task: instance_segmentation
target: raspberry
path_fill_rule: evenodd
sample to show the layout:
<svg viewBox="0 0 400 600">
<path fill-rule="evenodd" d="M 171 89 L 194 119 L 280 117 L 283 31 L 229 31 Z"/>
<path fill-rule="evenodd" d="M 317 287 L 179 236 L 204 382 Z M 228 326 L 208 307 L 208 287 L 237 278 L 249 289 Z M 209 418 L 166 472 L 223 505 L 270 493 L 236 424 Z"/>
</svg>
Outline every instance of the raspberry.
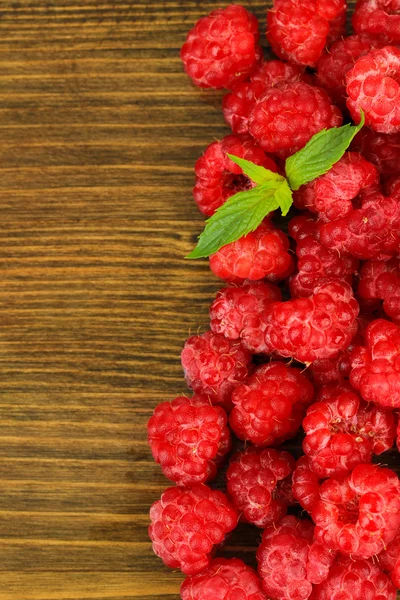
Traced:
<svg viewBox="0 0 400 600">
<path fill-rule="evenodd" d="M 149 528 L 149 536 L 153 543 L 153 552 L 160 557 L 167 566 L 174 569 L 179 568 L 185 575 L 194 575 L 202 571 L 209 566 L 214 546 L 221 543 L 228 532 L 232 531 L 237 526 L 238 516 L 234 508 L 222 492 L 211 489 L 203 484 L 197 484 L 189 488 L 183 488 L 171 487 L 164 491 L 160 499 L 153 504 L 150 510 L 151 524 Z"/>
<path fill-rule="evenodd" d="M 310 512 L 318 500 L 319 502 L 319 487 L 320 483 L 319 478 L 314 471 L 311 470 L 309 457 L 303 456 L 298 459 L 292 478 L 292 491 L 294 497 L 304 509 Z"/>
<path fill-rule="evenodd" d="M 261 58 L 262 51 L 258 44 L 259 37 L 258 22 L 255 16 L 239 5 L 232 5 L 225 9 L 219 9 L 200 19 L 189 33 L 186 40 L 181 49 L 181 56 L 185 70 L 195 85 L 204 88 L 230 88 L 238 82 L 246 79 L 254 70 Z"/>
<path fill-rule="evenodd" d="M 210 267 L 215 275 L 229 282 L 241 284 L 245 279 L 258 280 L 267 277 L 273 280 L 284 279 L 290 275 L 294 266 L 292 256 L 289 252 L 289 240 L 282 230 L 272 228 L 272 224 L 267 219 L 254 231 L 234 242 L 225 245 L 210 257 Z"/>
<path fill-rule="evenodd" d="M 266 91 L 257 101 L 250 114 L 249 121 L 249 131 L 263 149 L 277 155 L 282 158 L 286 158 L 304 147 L 313 136 L 324 128 L 339 127 L 342 123 L 342 115 L 338 107 L 334 106 L 325 91 L 300 81 L 295 83 L 281 84 Z"/>
<path fill-rule="evenodd" d="M 245 451 L 236 453 L 231 460 L 227 475 L 227 490 L 237 510 L 241 513 L 244 520 L 261 528 L 278 521 L 286 514 L 287 504 L 275 496 L 275 492 L 279 490 L 279 484 L 291 475 L 295 465 L 295 461 L 289 453 L 269 449 L 258 449 L 250 447 Z"/>
<path fill-rule="evenodd" d="M 335 101 L 342 110 L 346 108 L 346 94 L 345 76 L 359 57 L 369 53 L 371 49 L 381 47 L 382 44 L 377 40 L 365 34 L 360 35 L 353 35 L 337 41 L 333 45 L 329 50 L 324 52 L 318 62 L 317 67 L 317 81 L 329 94 Z"/>
<path fill-rule="evenodd" d="M 360 119 L 360 108 L 365 112 L 366 124 L 375 131 L 388 134 L 400 131 L 400 50 L 392 46 L 387 46 L 382 48 L 373 50 L 368 54 L 359 58 L 352 69 L 347 72 L 346 79 L 346 87 L 348 96 L 347 105 L 353 119 L 358 123 Z"/>
<path fill-rule="evenodd" d="M 373 454 L 380 454 L 392 447 L 395 436 L 395 421 L 392 411 L 373 405 L 369 405 L 353 392 L 349 384 L 338 386 L 333 385 L 323 387 L 318 394 L 317 401 L 308 409 L 303 425 L 306 435 L 303 442 L 303 450 L 309 458 L 309 464 L 312 470 L 321 478 L 347 475 L 357 466 L 371 461 Z"/>
<path fill-rule="evenodd" d="M 254 325 L 257 325 L 259 315 L 263 313 L 271 302 L 280 301 L 282 297 L 280 289 L 276 286 L 270 283 L 259 282 L 243 284 L 241 287 L 227 287 L 219 291 L 215 299 L 210 308 L 210 326 L 213 332 L 224 336 L 229 339 L 234 340 L 240 339 L 253 331 Z M 245 339 L 242 339 L 242 344 L 246 348 Z"/>
<path fill-rule="evenodd" d="M 400 321 L 400 263 L 399 259 L 394 258 L 387 261 L 369 261 L 365 262 L 361 270 L 358 290 L 358 294 L 361 299 L 367 303 L 371 302 L 374 307 L 374 301 L 379 300 L 383 300 L 383 308 L 387 315 L 395 321 Z"/>
<path fill-rule="evenodd" d="M 359 309 L 351 288 L 347 283 L 334 282 L 320 285 L 310 298 L 300 298 L 281 303 L 273 303 L 267 310 L 264 322 L 266 351 L 275 352 L 284 357 L 292 357 L 302 362 L 308 363 L 318 359 L 332 357 L 348 346 L 356 331 L 356 319 Z"/>
<path fill-rule="evenodd" d="M 222 404 L 228 409 L 231 405 L 231 395 L 235 387 L 240 383 L 245 380 L 251 371 L 251 354 L 237 341 L 231 341 L 208 330 L 205 334 L 190 337 L 186 342 L 181 355 L 182 364 L 188 385 L 197 393 L 207 395 L 213 404 Z"/>
<path fill-rule="evenodd" d="M 165 402 L 158 405 L 148 423 L 148 437 L 153 456 L 156 462 L 160 464 L 166 477 L 180 485 L 190 485 L 196 483 L 202 483 L 216 476 L 218 465 L 230 449 L 231 443 L 230 434 L 227 424 L 227 415 L 221 406 L 212 406 L 206 397 L 194 395 L 191 399 L 181 396 L 170 402 Z"/>
<path fill-rule="evenodd" d="M 388 42 L 400 42 L 400 5 L 398 0 L 358 0 L 352 19 L 353 25 L 356 32 L 365 32 L 373 36 L 384 36 Z"/>
<path fill-rule="evenodd" d="M 232 91 L 224 96 L 222 106 L 224 117 L 234 133 L 239 134 L 243 134 L 248 132 L 248 123 L 250 112 L 262 94 L 268 89 L 272 88 L 281 83 L 294 83 L 300 80 L 309 80 L 310 78 L 305 74 L 303 69 L 299 66 L 277 60 L 272 60 L 261 63 L 253 73 L 250 78 L 250 82 L 243 82 L 234 87 Z"/>
<path fill-rule="evenodd" d="M 273 160 L 267 157 L 264 151 L 257 146 L 249 135 L 239 137 L 231 135 L 218 142 L 213 142 L 196 162 L 195 167 L 196 182 L 193 191 L 194 198 L 201 212 L 208 216 L 212 216 L 217 209 L 230 197 L 237 193 L 255 186 L 243 173 L 242 169 L 228 158 L 227 153 L 243 158 L 272 171 L 276 173 L 277 167 Z"/>
<path fill-rule="evenodd" d="M 287 367 L 283 362 L 272 362 L 258 368 L 254 374 L 243 384 L 237 387 L 232 397 L 234 407 L 230 415 L 230 425 L 238 437 L 243 440 L 248 440 L 258 446 L 269 446 L 294 436 L 300 426 L 306 405 L 311 402 L 313 395 L 313 387 L 299 369 Z"/>
<path fill-rule="evenodd" d="M 313 524 L 308 520 L 300 520 L 293 516 L 286 516 L 276 525 L 266 528 L 263 534 L 262 541 L 257 552 L 257 557 L 259 564 L 258 568 L 263 588 L 267 595 L 280 600 L 308 600 L 312 591 L 312 584 L 325 580 L 336 553 L 324 549 L 320 544 L 313 544 Z"/>
<path fill-rule="evenodd" d="M 183 583 L 181 587 L 181 596 L 182 600 L 266 600 L 262 590 L 261 583 L 256 572 L 242 561 L 236 558 L 230 559 L 219 558 L 213 560 L 205 571 L 197 575 L 187 578 Z"/>
<path fill-rule="evenodd" d="M 371 192 L 365 196 L 361 208 L 352 210 L 347 217 L 322 225 L 320 232 L 320 239 L 324 245 L 341 253 L 345 252 L 357 258 L 364 260 L 370 259 L 385 260 L 399 253 L 400 245 L 400 198 L 393 196 L 383 196 L 379 190 L 371 187 Z"/>
<path fill-rule="evenodd" d="M 379 564 L 381 568 L 391 574 L 391 578 L 394 585 L 398 588 L 400 588 L 400 531 L 397 535 L 379 555 Z"/>
<path fill-rule="evenodd" d="M 298 273 L 290 278 L 290 289 L 292 298 L 307 297 L 311 296 L 316 288 L 323 284 L 334 280 L 352 283 L 352 274 L 357 271 L 359 264 L 358 260 L 345 255 L 341 256 L 335 251 L 330 250 L 321 244 L 319 238 L 319 225 L 313 220 L 304 216 L 292 218 L 289 224 L 289 235 L 296 240 L 296 249 Z"/>
<path fill-rule="evenodd" d="M 327 579 L 319 585 L 315 587 L 312 596 L 312 600 L 396 600 L 396 591 L 386 575 L 382 572 L 380 568 L 371 561 L 363 560 L 357 560 L 347 557 L 339 557 L 335 562 L 329 571 L 329 575 Z"/>
<path fill-rule="evenodd" d="M 395 408 L 400 408 L 400 327 L 383 319 L 378 319 L 371 322 L 366 331 L 366 346 L 359 346 L 354 349 L 351 356 L 352 362 L 352 370 L 350 376 L 350 381 L 353 387 L 359 391 L 364 400 L 368 402 L 375 402 L 383 406 Z"/>
<path fill-rule="evenodd" d="M 354 140 L 352 146 L 354 149 L 362 153 L 365 158 L 376 166 L 381 175 L 385 176 L 396 175 L 400 174 L 400 133 L 390 134 L 386 135 L 377 133 L 367 128 L 363 128 L 357 135 Z"/>
<path fill-rule="evenodd" d="M 344 30 L 346 4 L 345 0 L 274 0 L 274 8 L 268 11 L 267 22 L 268 29 L 267 38 L 275 54 L 280 58 L 289 60 L 302 65 L 315 66 L 325 47 L 340 37 Z"/>
<path fill-rule="evenodd" d="M 322 483 L 319 490 L 320 501 L 315 504 L 312 510 L 312 517 L 316 525 L 315 532 L 315 539 L 325 546 L 339 551 L 355 558 L 368 558 L 382 551 L 388 543 L 394 539 L 400 525 L 400 483 L 396 473 L 388 469 L 384 469 L 372 464 L 364 464 L 356 467 L 349 477 L 337 479 L 331 478 Z"/>
<path fill-rule="evenodd" d="M 317 214 L 322 221 L 327 222 L 348 216 L 353 210 L 352 202 L 362 190 L 378 183 L 379 179 L 376 167 L 364 159 L 359 153 L 347 152 L 328 172 L 310 183 L 302 187 L 294 194 L 296 206 L 303 207 Z"/>
</svg>

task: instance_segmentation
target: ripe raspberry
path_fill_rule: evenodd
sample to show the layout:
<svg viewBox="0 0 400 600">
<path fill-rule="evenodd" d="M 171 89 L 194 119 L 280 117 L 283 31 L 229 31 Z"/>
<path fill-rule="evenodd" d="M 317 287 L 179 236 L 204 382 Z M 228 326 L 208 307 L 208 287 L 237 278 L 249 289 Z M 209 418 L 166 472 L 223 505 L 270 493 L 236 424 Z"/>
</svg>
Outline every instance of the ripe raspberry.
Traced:
<svg viewBox="0 0 400 600">
<path fill-rule="evenodd" d="M 267 310 L 264 321 L 266 351 L 275 352 L 284 357 L 292 357 L 302 362 L 308 363 L 318 359 L 332 357 L 348 346 L 356 331 L 356 319 L 359 311 L 358 304 L 354 298 L 351 287 L 347 283 L 333 282 L 319 286 L 310 298 L 301 298 L 281 303 L 273 303 Z"/>
<path fill-rule="evenodd" d="M 313 588 L 312 583 L 316 583 L 324 580 L 334 559 L 335 553 L 325 549 L 319 544 L 313 544 L 313 524 L 308 520 L 300 520 L 293 516 L 285 516 L 278 525 L 267 527 L 263 534 L 262 541 L 257 552 L 257 557 L 259 564 L 258 568 L 264 591 L 267 595 L 280 600 L 308 600 Z"/>
<path fill-rule="evenodd" d="M 217 334 L 223 335 L 227 338 L 233 340 L 244 338 L 247 334 L 252 332 L 259 319 L 258 315 L 262 314 L 270 303 L 276 301 L 280 301 L 282 297 L 280 289 L 272 283 L 257 282 L 246 283 L 240 287 L 227 287 L 219 291 L 215 299 L 210 308 L 210 326 L 213 332 Z M 242 344 L 246 348 L 245 339 L 242 339 Z"/>
<path fill-rule="evenodd" d="M 210 217 L 228 198 L 237 193 L 254 187 L 253 183 L 243 173 L 242 169 L 228 158 L 227 153 L 243 158 L 272 171 L 276 173 L 277 167 L 273 160 L 267 157 L 264 151 L 257 146 L 249 135 L 240 137 L 231 135 L 218 142 L 213 142 L 196 162 L 195 167 L 196 182 L 193 191 L 194 198 L 201 212 Z"/>
<path fill-rule="evenodd" d="M 325 546 L 339 551 L 355 558 L 368 558 L 380 553 L 385 547 L 396 535 L 400 525 L 400 483 L 396 473 L 388 469 L 384 469 L 372 464 L 364 464 L 356 467 L 348 478 L 329 479 L 322 483 L 319 490 L 320 501 L 315 504 L 312 511 L 312 517 L 316 525 L 315 532 L 315 539 Z"/>
<path fill-rule="evenodd" d="M 230 433 L 227 424 L 227 415 L 221 406 L 212 406 L 207 398 L 203 396 L 195 395 L 190 399 L 183 396 L 177 398 L 170 403 L 165 402 L 158 405 L 148 423 L 148 439 L 155 461 L 160 464 L 166 477 L 180 485 L 190 485 L 196 483 L 202 483 L 215 477 L 218 465 L 230 449 L 231 443 Z"/>
<path fill-rule="evenodd" d="M 400 133 L 387 135 L 377 133 L 367 128 L 363 128 L 357 135 L 353 141 L 352 148 L 358 151 L 370 162 L 376 166 L 381 175 L 385 176 L 396 175 L 400 174 Z"/>
<path fill-rule="evenodd" d="M 387 42 L 400 42 L 400 6 L 398 0 L 358 0 L 352 19 L 353 26 L 356 32 L 365 32 L 373 36 L 383 36 Z"/>
<path fill-rule="evenodd" d="M 376 300 L 383 300 L 383 308 L 387 315 L 395 321 L 400 322 L 400 263 L 399 259 L 394 258 L 387 261 L 369 261 L 365 262 L 361 270 L 358 291 L 358 295 L 362 301 L 373 304 Z"/>
<path fill-rule="evenodd" d="M 234 242 L 227 244 L 210 257 L 210 267 L 215 275 L 229 282 L 241 284 L 245 279 L 258 280 L 267 277 L 274 281 L 287 278 L 291 274 L 294 265 L 292 256 L 289 252 L 289 240 L 282 230 L 273 228 L 272 224 L 267 219 L 254 231 Z"/>
<path fill-rule="evenodd" d="M 231 395 L 236 386 L 243 381 L 251 372 L 251 354 L 237 341 L 231 341 L 208 330 L 205 334 L 190 337 L 186 342 L 181 355 L 182 364 L 188 385 L 197 393 L 207 395 L 213 404 L 222 404 L 228 409 L 231 405 Z"/>
<path fill-rule="evenodd" d="M 255 571 L 240 560 L 235 558 L 231 559 L 218 558 L 213 560 L 208 568 L 200 574 L 187 578 L 183 583 L 180 591 L 182 600 L 266 600 L 265 596 L 262 590 L 261 583 Z"/>
<path fill-rule="evenodd" d="M 261 63 L 253 73 L 250 78 L 250 82 L 243 82 L 234 87 L 232 91 L 224 96 L 222 106 L 224 117 L 234 133 L 239 134 L 243 134 L 248 133 L 248 122 L 250 113 L 259 98 L 266 90 L 274 87 L 282 83 L 294 83 L 298 81 L 311 81 L 311 78 L 305 74 L 303 69 L 299 66 L 277 60 L 272 60 Z"/>
<path fill-rule="evenodd" d="M 310 512 L 318 500 L 319 502 L 319 488 L 320 482 L 319 478 L 314 471 L 311 470 L 309 457 L 303 456 L 298 459 L 292 478 L 292 491 L 294 497 L 304 509 Z"/>
<path fill-rule="evenodd" d="M 237 452 L 231 460 L 227 475 L 227 490 L 237 510 L 241 513 L 244 520 L 261 528 L 279 521 L 287 513 L 287 505 L 280 498 L 276 498 L 275 492 L 279 490 L 279 484 L 292 474 L 295 464 L 295 459 L 288 453 L 269 449 L 258 449 L 250 447 L 243 452 Z"/>
<path fill-rule="evenodd" d="M 249 121 L 249 131 L 263 149 L 277 155 L 281 158 L 286 158 L 304 147 L 313 136 L 324 128 L 339 127 L 342 123 L 342 115 L 338 107 L 334 106 L 325 91 L 300 81 L 295 83 L 281 84 L 274 88 L 267 90 L 257 101 L 250 114 Z"/>
<path fill-rule="evenodd" d="M 378 183 L 379 177 L 376 167 L 364 159 L 359 153 L 347 152 L 328 172 L 310 183 L 300 188 L 294 195 L 296 206 L 307 209 L 317 214 L 322 221 L 327 222 L 348 216 L 353 210 L 352 202 L 362 190 Z"/>
<path fill-rule="evenodd" d="M 292 298 L 307 297 L 311 296 L 316 288 L 325 283 L 336 280 L 352 284 L 352 274 L 357 271 L 359 264 L 358 260 L 345 255 L 341 256 L 335 251 L 330 250 L 321 244 L 319 237 L 319 225 L 313 220 L 304 216 L 293 217 L 289 223 L 289 234 L 296 242 L 296 249 L 298 273 L 290 278 L 290 289 Z"/>
<path fill-rule="evenodd" d="M 392 581 L 394 585 L 398 588 L 400 588 L 400 530 L 397 535 L 379 555 L 379 565 L 383 570 L 388 572 L 391 576 Z"/>
<path fill-rule="evenodd" d="M 345 0 L 274 0 L 274 8 L 268 11 L 267 22 L 268 29 L 267 38 L 275 54 L 280 58 L 289 60 L 302 65 L 315 66 L 325 47 L 340 37 L 344 31 L 346 4 Z"/>
<path fill-rule="evenodd" d="M 329 572 L 328 578 L 314 589 L 311 600 L 396 600 L 396 591 L 386 575 L 382 572 L 380 568 L 371 561 L 363 560 L 355 560 L 352 558 L 342 556 L 336 559 Z"/>
<path fill-rule="evenodd" d="M 239 5 L 232 5 L 224 9 L 219 9 L 200 19 L 189 33 L 186 40 L 181 49 L 181 56 L 185 70 L 195 85 L 204 88 L 230 88 L 238 82 L 246 79 L 254 70 L 261 58 L 262 51 L 258 44 L 259 37 L 258 22 L 255 16 Z"/>
<path fill-rule="evenodd" d="M 353 387 L 359 391 L 364 400 L 368 402 L 375 402 L 383 406 L 395 408 L 400 408 L 400 327 L 383 319 L 378 319 L 371 322 L 366 331 L 366 345 L 357 347 L 352 351 L 352 370 L 350 376 L 350 381 Z"/>
<path fill-rule="evenodd" d="M 194 575 L 201 572 L 210 564 L 211 554 L 215 545 L 223 541 L 227 533 L 233 530 L 237 526 L 238 516 L 234 508 L 223 493 L 216 490 L 212 490 L 204 484 L 197 484 L 189 488 L 183 488 L 171 487 L 164 491 L 160 499 L 153 504 L 150 510 L 151 524 L 149 528 L 149 536 L 153 543 L 153 552 L 160 557 L 167 566 L 174 569 L 179 568 L 185 575 Z"/>
<path fill-rule="evenodd" d="M 343 111 L 346 107 L 346 101 L 347 95 L 346 91 L 345 78 L 347 72 L 351 69 L 358 58 L 370 52 L 372 48 L 378 48 L 382 45 L 379 41 L 365 34 L 353 35 L 339 40 L 333 44 L 333 46 L 323 53 L 317 64 L 317 81 L 329 94 Z"/>
<path fill-rule="evenodd" d="M 347 105 L 353 119 L 358 123 L 360 119 L 360 108 L 365 112 L 366 124 L 375 131 L 388 134 L 400 132 L 400 50 L 391 45 L 383 48 L 372 50 L 370 53 L 359 58 L 352 69 L 346 74 L 346 87 L 348 96 Z"/>
<path fill-rule="evenodd" d="M 371 192 L 365 196 L 361 208 L 353 210 L 347 217 L 322 225 L 320 232 L 320 239 L 324 245 L 341 253 L 345 252 L 357 258 L 364 260 L 370 259 L 385 260 L 400 253 L 400 199 L 395 196 L 383 196 L 379 190 L 371 187 Z"/>
<path fill-rule="evenodd" d="M 230 415 L 230 425 L 238 437 L 243 440 L 248 440 L 258 446 L 269 446 L 294 436 L 300 425 L 305 412 L 305 406 L 312 401 L 313 393 L 313 387 L 299 369 L 287 367 L 283 362 L 272 362 L 258 368 L 252 376 L 244 383 L 237 387 L 232 397 L 234 407 Z"/>
<path fill-rule="evenodd" d="M 303 450 L 308 457 L 311 469 L 321 478 L 347 475 L 357 466 L 371 461 L 373 453 L 378 455 L 392 447 L 395 436 L 395 422 L 393 413 L 389 410 L 373 405 L 369 405 L 365 402 L 354 392 L 348 383 L 340 386 L 331 385 L 323 387 L 318 394 L 317 401 L 308 409 L 303 425 L 306 435 L 303 441 Z"/>
</svg>

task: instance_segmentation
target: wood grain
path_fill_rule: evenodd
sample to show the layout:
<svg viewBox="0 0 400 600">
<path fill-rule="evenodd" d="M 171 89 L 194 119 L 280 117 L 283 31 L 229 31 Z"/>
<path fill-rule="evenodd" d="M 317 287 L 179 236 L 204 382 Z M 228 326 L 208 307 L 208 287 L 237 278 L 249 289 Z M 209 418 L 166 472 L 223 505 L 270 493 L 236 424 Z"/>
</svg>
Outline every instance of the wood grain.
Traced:
<svg viewBox="0 0 400 600">
<path fill-rule="evenodd" d="M 183 261 L 203 223 L 191 199 L 194 162 L 206 145 L 227 132 L 220 110 L 221 93 L 197 91 L 182 72 L 178 51 L 191 24 L 215 7 L 215 0 L 134 0 L 4 0 L 0 7 L 0 475 L 0 600 L 178 600 L 181 575 L 168 571 L 152 553 L 147 537 L 148 507 L 168 484 L 151 458 L 146 443 L 145 424 L 156 403 L 186 391 L 178 357 L 187 333 L 207 328 L 207 309 L 218 286 L 205 261 L 194 263 Z M 227 544 L 225 554 L 252 557 L 260 532 L 242 525 Z M 250 1 L 244 3 L 264 21 L 267 2 Z"/>
</svg>

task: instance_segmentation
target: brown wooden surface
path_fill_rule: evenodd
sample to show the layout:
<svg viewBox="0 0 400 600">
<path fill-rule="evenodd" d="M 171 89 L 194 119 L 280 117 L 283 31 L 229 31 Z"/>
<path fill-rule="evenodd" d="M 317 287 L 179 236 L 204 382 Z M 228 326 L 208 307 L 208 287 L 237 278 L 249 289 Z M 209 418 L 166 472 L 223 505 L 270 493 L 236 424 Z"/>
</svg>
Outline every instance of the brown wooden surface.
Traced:
<svg viewBox="0 0 400 600">
<path fill-rule="evenodd" d="M 7 0 L 0 3 L 0 469 L 0 600 L 177 600 L 180 574 L 169 572 L 153 554 L 147 536 L 148 508 L 167 484 L 146 446 L 145 424 L 155 404 L 186 390 L 179 362 L 180 349 L 189 332 L 207 327 L 207 308 L 218 286 L 204 262 L 184 262 L 203 221 L 191 199 L 194 162 L 206 145 L 227 132 L 220 110 L 220 94 L 195 90 L 182 72 L 178 50 L 193 22 L 216 6 L 214 1 L 76 0 Z M 242 527 L 229 542 L 225 554 L 251 553 L 259 534 Z M 246 4 L 264 20 L 266 2 L 249 0 Z"/>
</svg>

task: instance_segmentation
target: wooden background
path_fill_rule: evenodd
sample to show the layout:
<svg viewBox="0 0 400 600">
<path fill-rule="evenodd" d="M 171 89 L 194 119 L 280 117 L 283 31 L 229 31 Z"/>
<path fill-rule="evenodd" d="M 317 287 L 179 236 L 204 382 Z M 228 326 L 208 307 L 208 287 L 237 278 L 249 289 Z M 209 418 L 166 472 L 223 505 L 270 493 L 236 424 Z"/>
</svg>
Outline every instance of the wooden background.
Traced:
<svg viewBox="0 0 400 600">
<path fill-rule="evenodd" d="M 193 164 L 207 144 L 227 133 L 220 109 L 220 93 L 197 91 L 182 72 L 178 50 L 193 23 L 216 6 L 213 0 L 102 0 L 4 0 L 0 2 L 0 572 L 0 600 L 178 600 L 179 574 L 170 572 L 152 553 L 147 536 L 148 508 L 167 484 L 147 448 L 145 426 L 155 404 L 186 391 L 178 355 L 189 332 L 207 328 L 207 308 L 219 286 L 205 262 L 183 261 L 203 223 L 192 200 Z M 251 556 L 259 534 L 243 527 L 230 541 L 225 554 Z M 266 1 L 245 1 L 258 15 L 264 28 Z"/>
</svg>

